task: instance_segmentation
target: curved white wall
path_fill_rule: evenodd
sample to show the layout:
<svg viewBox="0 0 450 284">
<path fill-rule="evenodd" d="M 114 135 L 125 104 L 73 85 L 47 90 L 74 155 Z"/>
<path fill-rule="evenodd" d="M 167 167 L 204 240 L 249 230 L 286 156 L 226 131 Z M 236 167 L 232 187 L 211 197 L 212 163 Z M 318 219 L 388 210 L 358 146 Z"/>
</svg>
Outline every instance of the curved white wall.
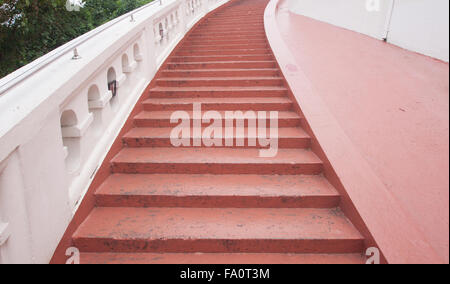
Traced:
<svg viewBox="0 0 450 284">
<path fill-rule="evenodd" d="M 289 0 L 289 8 L 292 12 L 371 36 L 378 39 L 387 39 L 387 41 L 400 47 L 449 62 L 449 0 L 443 0 Z"/>
<path fill-rule="evenodd" d="M 407 49 L 414 51 L 449 62 L 449 0 L 396 0 L 391 21 L 388 38 L 389 42 Z"/>
<path fill-rule="evenodd" d="M 366 0 L 289 0 L 289 7 L 292 12 L 345 28 L 354 31 L 366 34 L 379 39 L 384 38 L 386 21 L 389 8 L 389 1 L 383 0 L 385 1 L 380 2 L 380 11 L 368 11 L 366 8 Z"/>
</svg>

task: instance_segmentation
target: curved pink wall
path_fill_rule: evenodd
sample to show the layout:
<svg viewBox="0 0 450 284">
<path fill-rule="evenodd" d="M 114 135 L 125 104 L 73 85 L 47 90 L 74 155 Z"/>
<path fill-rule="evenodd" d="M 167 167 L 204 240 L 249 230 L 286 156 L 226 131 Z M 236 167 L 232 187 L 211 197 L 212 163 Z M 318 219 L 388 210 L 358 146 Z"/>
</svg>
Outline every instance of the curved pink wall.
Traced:
<svg viewBox="0 0 450 284">
<path fill-rule="evenodd" d="M 273 0 L 266 11 L 266 29 L 272 48 L 298 102 L 322 148 L 365 224 L 389 262 L 449 262 L 449 74 L 449 64 L 401 49 L 366 36 L 301 16 L 289 13 L 285 1 Z M 271 11 L 279 1 L 279 8 L 276 14 Z M 283 45 L 288 47 L 289 52 L 283 51 Z"/>
</svg>

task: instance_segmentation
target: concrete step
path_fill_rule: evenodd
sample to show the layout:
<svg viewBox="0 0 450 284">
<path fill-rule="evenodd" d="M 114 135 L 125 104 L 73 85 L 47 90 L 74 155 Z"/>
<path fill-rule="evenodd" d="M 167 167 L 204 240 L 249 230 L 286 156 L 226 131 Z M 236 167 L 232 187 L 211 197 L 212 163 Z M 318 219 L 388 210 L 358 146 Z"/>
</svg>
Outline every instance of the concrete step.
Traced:
<svg viewBox="0 0 450 284">
<path fill-rule="evenodd" d="M 260 86 L 256 87 L 155 87 L 150 90 L 150 98 L 184 98 L 191 97 L 189 98 L 201 97 L 222 98 L 226 97 L 230 98 L 243 97 L 286 97 L 288 94 L 288 89 L 284 87 L 272 86 Z"/>
<path fill-rule="evenodd" d="M 242 23 L 224 19 L 220 15 L 216 15 L 211 18 L 206 20 L 199 24 L 199 26 L 208 26 L 206 25 L 215 26 L 242 26 Z M 264 22 L 263 19 L 259 18 L 260 19 L 253 19 L 250 21 L 245 23 L 245 26 L 249 25 L 257 25 L 261 26 Z M 249 17 L 252 18 L 254 17 Z M 221 20 L 216 20 L 219 19 Z"/>
<path fill-rule="evenodd" d="M 251 97 L 247 98 L 243 97 L 244 98 L 233 98 L 232 100 L 229 98 L 152 98 L 143 102 L 144 108 L 147 111 L 155 111 L 192 110 L 195 103 L 201 103 L 203 110 L 212 110 L 216 111 L 229 110 L 238 110 L 245 111 L 249 110 L 260 111 L 287 111 L 292 109 L 293 105 L 292 101 L 286 97 L 269 97 L 257 98 Z"/>
<path fill-rule="evenodd" d="M 191 37 L 201 37 L 216 38 L 227 37 L 233 39 L 241 37 L 264 37 L 266 36 L 264 32 L 263 31 L 259 32 L 235 32 L 232 31 L 228 32 L 211 32 L 193 33 L 188 36 Z"/>
<path fill-rule="evenodd" d="M 240 55 L 244 54 L 249 55 L 262 55 L 271 54 L 270 50 L 266 49 L 254 49 L 232 50 L 218 50 L 220 49 L 212 50 L 200 50 L 200 51 L 188 49 L 184 49 L 176 52 L 176 56 L 214 56 L 235 55 Z"/>
<path fill-rule="evenodd" d="M 171 135 L 174 128 L 162 127 L 138 127 L 131 130 L 122 138 L 126 146 L 131 147 L 172 147 L 171 139 Z M 309 135 L 304 132 L 301 128 L 279 128 L 278 132 L 278 148 L 285 148 L 296 149 L 305 148 L 309 148 L 311 144 L 311 139 Z M 216 129 L 217 133 L 222 133 L 222 146 L 215 145 L 211 147 L 226 147 L 226 141 L 233 139 L 233 145 L 237 145 L 236 141 L 241 139 L 245 142 L 242 148 L 267 148 L 266 146 L 262 146 L 258 141 L 262 136 L 258 134 L 258 129 L 254 128 L 250 129 L 246 128 L 244 130 L 244 134 L 235 134 L 236 130 L 227 132 L 228 129 Z M 189 137 L 191 145 L 193 145 L 193 139 L 197 138 L 201 139 L 205 127 L 202 127 L 200 135 L 194 135 L 192 129 L 186 129 L 187 133 L 192 133 Z M 256 144 L 250 144 L 249 139 L 256 141 Z M 267 138 L 269 135 L 269 129 L 267 129 L 266 136 Z M 226 133 L 234 133 L 231 135 Z M 203 142 L 201 146 L 205 146 Z"/>
<path fill-rule="evenodd" d="M 284 79 L 281 77 L 223 77 L 210 77 L 196 78 L 182 77 L 180 78 L 161 78 L 156 80 L 157 86 L 166 87 L 231 87 L 247 87 L 270 86 L 284 86 Z"/>
<path fill-rule="evenodd" d="M 250 38 L 241 37 L 237 37 L 226 39 L 215 37 L 193 37 L 191 36 L 184 42 L 184 46 L 203 44 L 215 44 L 219 45 L 220 44 L 228 45 L 245 44 L 267 44 L 267 39 L 261 36 L 257 37 L 253 36 Z"/>
<path fill-rule="evenodd" d="M 193 62 L 213 62 L 242 61 L 248 62 L 249 61 L 270 61 L 274 59 L 271 54 L 257 54 L 247 55 L 238 54 L 234 55 L 206 55 L 198 56 L 200 55 L 178 56 L 171 56 L 171 62 L 180 62 L 184 63 Z"/>
<path fill-rule="evenodd" d="M 215 15 L 211 18 L 211 20 L 216 22 L 217 23 L 221 23 L 225 21 L 229 21 L 241 25 L 242 25 L 247 22 L 241 20 L 249 19 L 247 20 L 252 21 L 262 20 L 260 15 L 256 15 L 262 13 L 259 11 L 252 11 L 255 12 L 251 15 L 249 15 L 246 10 L 242 13 L 233 10 L 232 15 L 221 14 Z"/>
<path fill-rule="evenodd" d="M 256 28 L 260 32 L 261 30 L 264 26 L 263 22 L 259 21 L 259 22 L 246 23 L 245 27 L 237 23 L 220 23 L 222 24 L 217 23 L 213 23 L 207 22 L 200 24 L 196 30 L 196 32 L 198 32 L 204 29 L 214 29 L 221 30 L 238 29 L 242 30 L 249 29 L 255 30 Z"/>
<path fill-rule="evenodd" d="M 322 161 L 311 151 L 302 149 L 278 149 L 277 155 L 272 158 L 264 158 L 260 157 L 260 149 L 224 148 L 177 148 L 171 147 L 169 148 L 125 148 L 115 156 L 112 162 L 112 171 L 116 173 L 145 174 L 250 174 L 309 175 L 314 175 L 322 173 L 323 167 Z"/>
<path fill-rule="evenodd" d="M 128 253 L 135 252 L 180 253 L 330 253 L 360 253 L 363 248 L 363 238 L 343 214 L 337 209 L 277 209 L 265 208 L 261 209 L 219 208 L 95 208 L 90 215 L 78 229 L 73 236 L 74 245 L 82 252 L 121 252 Z"/>
<path fill-rule="evenodd" d="M 233 40 L 240 39 L 261 40 L 267 40 L 265 36 L 266 35 L 261 34 L 245 35 L 237 34 L 239 35 L 230 35 L 228 34 L 214 35 L 196 34 L 192 34 L 188 36 L 187 41 L 194 40 Z"/>
<path fill-rule="evenodd" d="M 231 44 L 209 43 L 188 44 L 184 44 L 183 47 L 185 49 L 202 50 L 219 49 L 217 48 L 230 49 L 266 49 L 270 46 L 266 43 L 253 43 L 245 42 L 247 43 Z"/>
<path fill-rule="evenodd" d="M 171 123 L 171 118 L 174 113 L 173 111 L 143 111 L 134 117 L 134 122 L 137 127 L 174 127 L 180 124 L 178 121 L 175 123 Z M 298 127 L 301 122 L 301 117 L 297 113 L 289 111 L 279 111 L 278 114 L 278 125 L 280 128 L 289 127 Z M 199 125 L 205 126 L 209 126 L 211 124 L 209 123 L 202 122 L 202 118 L 198 119 L 193 117 L 193 111 L 186 111 L 190 117 L 190 121 L 191 127 L 195 123 Z M 226 111 L 218 111 L 224 120 L 226 119 Z M 269 115 L 267 113 L 267 117 L 266 126 L 269 127 L 270 125 Z M 245 120 L 245 127 L 248 126 L 248 120 Z M 223 127 L 225 127 L 225 121 L 223 121 Z M 236 126 L 236 121 L 233 125 Z"/>
<path fill-rule="evenodd" d="M 213 25 L 239 25 L 242 24 L 233 20 L 225 19 L 224 18 L 220 16 L 215 15 L 210 18 L 204 20 L 204 24 Z M 259 18 L 255 19 L 254 17 L 247 22 L 245 23 L 252 24 L 264 24 L 264 23 L 263 19 Z"/>
<path fill-rule="evenodd" d="M 332 187 L 324 177 L 318 176 L 296 176 L 252 175 L 246 176 L 238 175 L 139 175 L 115 174 L 109 177 L 96 192 L 96 205 L 102 207 L 174 207 L 197 208 L 334 208 L 339 205 L 340 197 L 336 190 Z"/>
<path fill-rule="evenodd" d="M 274 68 L 264 68 L 260 69 L 211 69 L 203 70 L 199 69 L 189 70 L 166 70 L 162 71 L 162 78 L 173 78 L 188 77 L 192 78 L 207 77 L 278 77 L 282 74 L 278 69 Z"/>
<path fill-rule="evenodd" d="M 246 26 L 241 23 L 243 22 L 237 22 L 232 19 L 231 19 L 230 15 L 218 15 L 216 14 L 207 19 L 200 24 L 210 23 L 214 25 L 220 25 L 227 21 L 236 25 L 241 26 Z M 234 11 L 232 12 L 234 17 L 246 17 L 253 22 L 257 22 L 259 23 L 263 22 L 263 18 L 261 18 L 261 15 L 249 15 L 238 11 Z"/>
<path fill-rule="evenodd" d="M 225 68 L 234 69 L 244 69 L 277 68 L 276 61 L 269 60 L 271 61 L 228 61 L 206 62 L 170 62 L 166 64 L 168 70 L 180 70 L 201 69 L 227 69 Z"/>
<path fill-rule="evenodd" d="M 235 265 L 248 264 L 260 265 L 269 264 L 364 264 L 366 260 L 364 256 L 360 254 L 298 254 L 250 253 L 211 253 L 207 254 L 201 253 L 82 253 L 80 258 L 81 264 L 206 264 L 237 264 Z"/>
<path fill-rule="evenodd" d="M 221 32 L 241 32 L 246 33 L 257 32 L 261 32 L 261 26 L 241 27 L 219 27 L 211 26 L 207 27 L 203 26 L 204 27 L 199 27 L 196 31 L 197 33 L 201 33 L 206 32 L 204 33 Z"/>
</svg>

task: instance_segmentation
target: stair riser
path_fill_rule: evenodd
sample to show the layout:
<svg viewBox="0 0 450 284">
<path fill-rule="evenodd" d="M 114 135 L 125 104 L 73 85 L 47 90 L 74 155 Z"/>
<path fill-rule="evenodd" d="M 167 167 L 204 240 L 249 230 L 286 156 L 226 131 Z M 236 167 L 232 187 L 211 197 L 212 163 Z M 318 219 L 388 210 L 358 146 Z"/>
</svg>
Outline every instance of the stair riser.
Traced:
<svg viewBox="0 0 450 284">
<path fill-rule="evenodd" d="M 102 207 L 118 207 L 159 208 L 181 207 L 188 208 L 336 208 L 339 204 L 340 198 L 337 196 L 331 196 L 285 197 L 281 196 L 275 197 L 247 196 L 185 196 L 181 197 L 173 196 L 141 196 L 131 195 L 123 196 L 101 195 L 96 195 L 96 205 Z"/>
<path fill-rule="evenodd" d="M 241 20 L 248 19 L 252 21 L 256 21 L 261 20 L 261 14 L 264 12 L 260 11 L 254 11 L 253 8 L 248 8 L 248 9 L 252 10 L 252 14 L 248 14 L 248 10 L 241 10 L 243 11 L 234 10 L 232 15 L 226 14 L 219 14 L 215 15 L 210 19 L 207 21 L 212 21 L 215 23 L 223 23 L 224 21 L 228 21 L 233 22 L 238 25 L 239 25 L 246 22 L 239 21 L 237 20 Z"/>
<path fill-rule="evenodd" d="M 144 174 L 214 174 L 218 175 L 227 174 L 263 174 L 272 175 L 276 174 L 283 175 L 316 175 L 322 173 L 322 165 L 314 163 L 310 164 L 231 164 L 219 163 L 213 164 L 201 163 L 188 163 L 184 164 L 180 163 L 140 163 L 112 162 L 112 169 L 113 173 Z"/>
<path fill-rule="evenodd" d="M 218 32 L 212 33 L 214 32 L 206 33 L 207 32 L 200 34 L 193 34 L 189 37 L 192 38 L 196 37 L 201 38 L 206 38 L 221 39 L 225 38 L 230 39 L 235 39 L 245 37 L 265 37 L 265 34 L 261 32 Z"/>
<path fill-rule="evenodd" d="M 230 50 L 233 49 L 266 49 L 270 47 L 265 43 L 246 43 L 230 45 L 215 44 L 213 43 L 209 44 L 203 43 L 205 44 L 191 45 L 187 45 L 186 48 L 196 50 L 216 50 L 221 48 Z"/>
<path fill-rule="evenodd" d="M 134 122 L 137 127 L 175 127 L 180 123 L 172 124 L 169 119 L 145 119 L 135 118 Z M 290 119 L 279 119 L 278 122 L 279 127 L 295 127 L 299 126 L 301 122 L 301 118 L 294 118 Z M 246 119 L 244 127 L 248 127 L 248 122 Z M 202 123 L 202 126 L 206 127 L 210 125 L 208 124 Z M 191 118 L 191 127 L 193 127 L 193 121 Z M 270 125 L 268 120 L 266 125 Z M 236 122 L 234 122 L 234 127 L 236 127 Z M 223 127 L 225 127 L 224 123 L 223 121 Z"/>
<path fill-rule="evenodd" d="M 232 12 L 234 13 L 238 13 L 232 17 L 221 15 L 214 16 L 210 19 L 206 19 L 206 20 L 199 24 L 199 26 L 209 26 L 213 27 L 218 26 L 227 26 L 242 27 L 246 27 L 247 22 L 237 21 L 235 20 L 239 19 L 243 19 L 247 18 L 248 20 L 248 24 L 251 25 L 259 25 L 263 24 L 264 21 L 263 17 L 254 15 L 250 15 L 242 14 L 238 12 Z"/>
<path fill-rule="evenodd" d="M 211 103 L 202 103 L 202 110 L 208 111 L 211 110 L 215 111 L 236 110 L 246 111 L 250 110 L 257 111 L 284 111 L 291 110 L 294 104 L 290 103 L 219 103 L 215 104 Z M 149 111 L 169 111 L 184 110 L 189 111 L 193 109 L 193 104 L 162 104 L 144 103 L 144 110 Z"/>
<path fill-rule="evenodd" d="M 81 264 L 181 264 L 202 264 L 209 265 L 214 264 L 225 265 L 229 264 L 244 265 L 242 264 L 250 265 L 299 264 L 356 264 L 360 265 L 365 264 L 366 260 L 360 253 L 350 254 L 263 254 L 259 253 L 253 254 L 184 254 L 177 253 L 173 254 L 161 254 L 157 253 L 153 254 L 123 254 L 87 253 L 83 253 L 80 257 Z"/>
<path fill-rule="evenodd" d="M 219 35 L 202 35 L 204 34 L 197 35 L 193 34 L 188 37 L 187 42 L 191 41 L 192 40 L 204 40 L 208 41 L 213 40 L 219 40 L 223 41 L 228 40 L 239 40 L 243 39 L 254 40 L 265 40 L 267 41 L 265 36 L 262 34 L 257 33 L 256 35 L 255 33 L 251 35 L 236 35 L 224 34 L 217 36 Z"/>
<path fill-rule="evenodd" d="M 218 23 L 220 24 L 227 21 L 228 22 L 234 23 L 237 25 L 242 25 L 242 23 L 247 23 L 243 20 L 247 19 L 252 22 L 257 21 L 261 21 L 261 15 L 256 15 L 262 13 L 254 10 L 252 15 L 250 15 L 245 11 L 241 12 L 237 11 L 233 11 L 233 15 L 221 15 L 223 14 L 218 15 L 214 15 L 212 19 L 207 21 L 213 21 L 213 23 Z"/>
<path fill-rule="evenodd" d="M 163 71 L 162 75 L 165 77 L 175 78 L 186 77 L 194 78 L 199 77 L 275 77 L 280 76 L 280 72 L 276 70 L 219 70 L 213 70 L 209 71 L 207 70 L 203 71 L 199 70 L 194 72 L 186 71 L 179 71 L 175 72 L 167 71 Z"/>
<path fill-rule="evenodd" d="M 208 32 L 194 33 L 188 36 L 213 36 L 211 37 L 220 36 L 226 36 L 224 35 L 233 36 L 248 36 L 246 35 L 255 36 L 265 36 L 265 34 L 263 30 L 256 31 L 250 32 L 229 31 L 215 31 L 213 30 Z"/>
<path fill-rule="evenodd" d="M 202 35 L 206 33 L 209 34 L 219 33 L 223 33 L 228 31 L 232 31 L 236 33 L 240 31 L 247 32 L 251 31 L 260 34 L 264 32 L 264 23 L 251 22 L 253 23 L 247 27 L 241 27 L 235 24 L 228 23 L 217 27 L 217 29 L 212 25 L 211 24 L 200 26 L 201 30 L 197 31 L 197 30 L 193 33 L 190 35 Z"/>
<path fill-rule="evenodd" d="M 212 16 L 206 19 L 205 22 L 216 24 L 221 24 L 225 22 L 229 22 L 231 23 L 238 24 L 241 22 L 237 22 L 233 19 L 236 17 L 246 17 L 250 19 L 251 18 L 253 22 L 260 21 L 260 22 L 264 19 L 260 16 L 265 12 L 260 10 L 254 10 L 252 7 L 252 14 L 250 15 L 248 14 L 248 10 L 246 11 L 242 10 L 242 11 L 235 10 L 233 11 L 233 15 L 223 13 L 219 13 Z"/>
<path fill-rule="evenodd" d="M 226 29 L 218 30 L 211 28 L 204 28 L 201 34 L 204 35 L 214 36 L 214 34 L 220 34 L 218 35 L 228 34 L 243 34 L 248 35 L 246 34 L 260 35 L 261 31 L 261 29 L 242 29 L 244 30 L 236 29 Z"/>
<path fill-rule="evenodd" d="M 283 90 L 271 91 L 247 91 L 242 90 L 238 91 L 150 91 L 150 98 L 191 98 L 210 97 L 214 98 L 237 97 L 283 97 L 287 95 L 287 91 Z"/>
<path fill-rule="evenodd" d="M 260 9 L 259 7 L 252 5 L 248 5 L 243 4 L 242 6 L 232 6 L 232 12 L 222 12 L 222 11 L 215 14 L 210 18 L 208 19 L 213 20 L 220 19 L 219 21 L 220 23 L 223 18 L 228 18 L 235 19 L 233 18 L 238 17 L 243 16 L 241 17 L 257 18 L 261 19 L 261 15 L 263 15 L 264 11 L 264 9 Z"/>
<path fill-rule="evenodd" d="M 270 86 L 274 87 L 279 86 L 283 86 L 283 81 L 280 77 L 280 79 L 251 80 L 238 80 L 240 79 L 232 80 L 197 80 L 180 81 L 158 80 L 156 85 L 163 87 L 252 87 L 263 86 L 267 87 Z"/>
<path fill-rule="evenodd" d="M 74 240 L 74 245 L 82 252 L 121 252 L 125 253 L 138 252 L 180 253 L 360 253 L 363 249 L 363 244 L 362 240 L 328 240 L 324 239 L 318 240 L 228 240 L 201 240 L 124 240 L 102 239 L 79 238 Z"/>
<path fill-rule="evenodd" d="M 269 44 L 260 37 L 249 38 L 249 36 L 238 38 L 234 36 L 224 36 L 222 37 L 194 37 L 189 39 L 189 41 L 184 44 L 180 51 L 189 52 L 193 52 L 206 51 L 204 50 L 198 50 L 197 47 L 206 45 L 207 46 L 216 46 L 216 48 L 209 48 L 209 50 L 232 52 L 236 52 L 236 49 L 224 48 L 220 48 L 220 46 L 236 46 L 243 45 L 245 46 L 250 45 L 254 45 L 265 46 L 259 49 L 265 50 L 264 54 L 271 54 Z M 239 54 L 243 55 L 247 55 L 246 50 L 257 49 L 250 47 L 245 48 L 245 47 L 240 49 Z"/>
<path fill-rule="evenodd" d="M 195 56 L 177 57 L 173 57 L 171 61 L 172 62 L 180 62 L 184 63 L 191 62 L 206 62 L 229 61 L 270 61 L 274 58 L 270 55 L 250 55 L 252 56 L 244 55 L 229 55 L 227 56 Z"/>
<path fill-rule="evenodd" d="M 125 145 L 129 147 L 172 147 L 172 142 L 171 144 L 170 138 L 124 138 L 123 140 Z M 279 145 L 277 146 L 282 149 L 299 149 L 303 148 L 304 149 L 309 148 L 311 144 L 309 138 L 279 138 L 278 141 Z M 245 146 L 241 147 L 232 147 L 235 148 L 262 148 L 259 146 L 248 146 L 248 139 L 244 139 Z M 222 145 L 225 145 L 225 139 L 222 139 Z M 209 147 L 207 148 L 219 148 L 215 146 Z M 191 138 L 191 146 L 193 142 Z M 236 145 L 236 141 L 232 144 Z M 201 147 L 205 147 L 204 143 Z M 259 144 L 257 141 L 257 145 Z"/>
<path fill-rule="evenodd" d="M 199 30 L 197 31 L 196 29 L 196 33 L 198 33 L 198 31 L 202 31 L 206 29 L 211 30 L 220 30 L 224 31 L 231 30 L 256 30 L 261 33 L 261 28 L 263 27 L 263 23 L 261 22 L 252 22 L 254 23 L 249 23 L 244 27 L 232 23 L 226 24 L 216 25 L 212 25 L 209 23 L 203 24 L 199 26 Z"/>
<path fill-rule="evenodd" d="M 250 40 L 246 39 L 238 40 L 207 40 L 209 41 L 203 40 L 196 40 L 194 39 L 184 44 L 183 49 L 189 49 L 194 48 L 198 46 L 211 46 L 232 45 L 250 45 L 267 46 L 267 42 L 263 40 Z M 246 55 L 248 55 L 244 53 L 240 53 L 245 56 Z"/>
<path fill-rule="evenodd" d="M 267 39 L 266 39 L 262 36 L 252 36 L 251 38 L 245 37 L 231 37 L 227 39 L 224 39 L 216 36 L 206 37 L 193 37 L 191 36 L 184 44 L 184 46 L 187 46 L 200 43 L 201 44 L 207 44 L 213 42 L 217 44 L 248 44 L 252 43 L 263 44 L 267 44 Z M 232 32 L 234 31 L 230 31 L 228 32 Z"/>
<path fill-rule="evenodd" d="M 217 19 L 215 15 L 213 19 L 206 19 L 204 23 L 204 25 L 231 25 L 235 26 L 240 24 L 236 22 L 236 21 L 228 19 L 223 19 L 219 20 L 218 21 L 219 17 Z M 245 23 L 252 24 L 264 24 L 264 21 L 260 18 L 258 19 L 252 19 Z"/>
<path fill-rule="evenodd" d="M 206 50 L 202 51 L 188 50 L 182 50 L 180 51 L 175 55 L 180 56 L 215 56 L 234 55 L 240 55 L 244 54 L 247 55 L 265 55 L 270 54 L 270 51 L 266 49 L 257 49 L 255 50 L 249 49 L 247 50 Z"/>
<path fill-rule="evenodd" d="M 220 33 L 231 32 L 241 33 L 242 32 L 244 33 L 261 32 L 261 28 L 259 27 L 248 27 L 244 28 L 234 27 L 223 28 L 207 27 L 203 27 L 199 29 L 198 32 L 203 33 L 212 33 L 216 32 Z"/>
<path fill-rule="evenodd" d="M 169 63 L 166 67 L 170 70 L 181 70 L 204 69 L 239 69 L 252 68 L 250 69 L 259 68 L 276 68 L 276 63 L 270 61 L 268 62 L 223 62 L 217 63 L 219 62 L 201 63 L 183 63 L 185 64 L 177 63 Z"/>
<path fill-rule="evenodd" d="M 238 23 L 230 23 L 226 24 L 222 23 L 218 24 L 213 24 L 206 22 L 199 25 L 195 31 L 196 33 L 200 33 L 205 29 L 209 29 L 213 30 L 217 28 L 218 29 L 224 29 L 222 30 L 231 29 L 235 29 L 240 30 L 238 29 L 244 30 L 248 29 L 257 30 L 260 32 L 264 25 L 260 22 L 262 21 L 256 22 L 254 21 L 250 23 L 245 22 L 245 26 Z"/>
</svg>

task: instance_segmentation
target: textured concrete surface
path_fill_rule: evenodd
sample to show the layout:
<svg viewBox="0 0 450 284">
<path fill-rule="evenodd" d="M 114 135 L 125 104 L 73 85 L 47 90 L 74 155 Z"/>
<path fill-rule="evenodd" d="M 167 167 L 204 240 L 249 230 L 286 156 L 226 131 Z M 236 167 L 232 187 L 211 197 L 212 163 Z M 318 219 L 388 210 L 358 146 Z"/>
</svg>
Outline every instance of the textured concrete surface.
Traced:
<svg viewBox="0 0 450 284">
<path fill-rule="evenodd" d="M 299 208 L 303 207 L 312 208 L 333 208 L 339 205 L 340 198 L 335 189 L 321 176 L 295 176 L 255 175 L 251 176 L 241 175 L 177 175 L 175 181 L 173 175 L 141 175 L 116 174 L 109 177 L 96 193 L 97 205 L 104 207 L 122 206 L 137 207 L 187 207 L 228 208 L 232 207 L 249 208 L 281 208 Z"/>
<path fill-rule="evenodd" d="M 362 251 L 363 246 L 363 238 L 343 214 L 337 209 L 304 209 L 266 208 L 262 209 L 248 208 L 137 208 L 96 208 L 74 235 L 74 242 L 76 247 L 85 252 L 189 252 L 221 253 L 225 252 L 280 253 L 355 253 Z"/>
</svg>

